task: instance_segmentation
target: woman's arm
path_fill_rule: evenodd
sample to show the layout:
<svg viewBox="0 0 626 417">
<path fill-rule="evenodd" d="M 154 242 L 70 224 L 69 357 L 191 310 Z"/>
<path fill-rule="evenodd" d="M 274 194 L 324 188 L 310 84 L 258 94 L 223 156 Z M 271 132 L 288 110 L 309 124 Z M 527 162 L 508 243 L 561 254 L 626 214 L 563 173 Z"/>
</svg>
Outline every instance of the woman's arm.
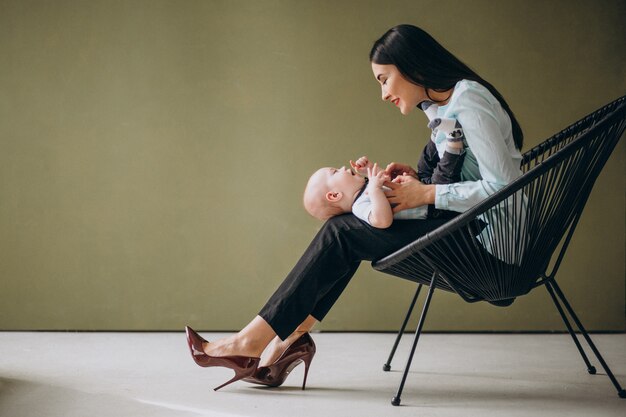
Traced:
<svg viewBox="0 0 626 417">
<path fill-rule="evenodd" d="M 435 206 L 440 209 L 463 212 L 482 201 L 521 175 L 520 165 L 521 155 L 514 145 L 511 133 L 511 126 L 509 117 L 496 100 L 484 87 L 475 84 L 461 93 L 454 104 L 454 115 L 462 126 L 469 151 L 464 164 L 470 164 L 474 169 L 464 169 L 465 173 L 471 173 L 474 178 L 462 182 L 436 186 Z"/>
</svg>

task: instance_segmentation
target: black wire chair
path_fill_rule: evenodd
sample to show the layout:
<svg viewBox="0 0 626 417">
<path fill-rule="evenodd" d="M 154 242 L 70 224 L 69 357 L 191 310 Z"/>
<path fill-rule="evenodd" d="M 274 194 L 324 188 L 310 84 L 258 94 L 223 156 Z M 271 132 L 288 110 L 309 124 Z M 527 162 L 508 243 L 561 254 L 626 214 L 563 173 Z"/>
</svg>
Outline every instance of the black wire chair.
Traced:
<svg viewBox="0 0 626 417">
<path fill-rule="evenodd" d="M 387 372 L 423 285 L 429 286 L 428 292 L 402 379 L 392 404 L 399 406 L 402 392 L 435 288 L 456 293 L 468 302 L 486 301 L 499 306 L 509 306 L 516 297 L 526 294 L 536 287 L 544 285 L 551 297 L 583 359 L 590 374 L 595 374 L 596 370 L 589 361 L 564 311 L 565 308 L 594 353 L 618 392 L 619 397 L 626 398 L 626 393 L 614 376 L 592 341 L 556 282 L 555 277 L 596 179 L 626 128 L 626 95 L 575 123 L 524 154 L 521 164 L 523 175 L 474 207 L 394 253 L 372 263 L 373 269 L 419 283 L 388 359 L 383 368 Z"/>
</svg>

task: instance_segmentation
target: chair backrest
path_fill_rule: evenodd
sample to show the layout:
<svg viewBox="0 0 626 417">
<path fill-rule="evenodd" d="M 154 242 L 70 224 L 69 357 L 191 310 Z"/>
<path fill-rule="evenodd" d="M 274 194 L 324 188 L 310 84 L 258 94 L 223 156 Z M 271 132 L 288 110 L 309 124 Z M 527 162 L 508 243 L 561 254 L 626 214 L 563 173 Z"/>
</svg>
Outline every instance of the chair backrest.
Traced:
<svg viewBox="0 0 626 417">
<path fill-rule="evenodd" d="M 400 251 L 374 263 L 375 269 L 420 282 L 427 282 L 435 268 L 445 281 L 439 287 L 457 292 L 468 301 L 488 300 L 493 301 L 513 298 L 526 293 L 545 279 L 548 267 L 556 250 L 562 245 L 555 264 L 560 263 L 596 179 L 626 128 L 626 97 L 622 97 L 575 123 L 524 154 L 522 162 L 522 176 L 478 205 Z"/>
</svg>

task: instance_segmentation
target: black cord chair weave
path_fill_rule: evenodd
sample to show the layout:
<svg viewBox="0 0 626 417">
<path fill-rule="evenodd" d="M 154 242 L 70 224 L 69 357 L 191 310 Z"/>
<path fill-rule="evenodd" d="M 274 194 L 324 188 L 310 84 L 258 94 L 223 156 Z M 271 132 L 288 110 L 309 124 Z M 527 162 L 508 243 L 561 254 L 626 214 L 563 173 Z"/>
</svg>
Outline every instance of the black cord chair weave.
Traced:
<svg viewBox="0 0 626 417">
<path fill-rule="evenodd" d="M 396 252 L 372 263 L 373 269 L 419 283 L 388 360 L 382 368 L 387 372 L 423 284 L 429 287 L 406 366 L 396 395 L 392 400 L 392 405 L 399 405 L 403 389 L 434 290 L 439 289 L 456 293 L 468 302 L 486 301 L 499 306 L 508 306 L 517 298 L 542 285 L 547 289 L 590 373 L 594 375 L 596 371 L 589 361 L 565 313 L 565 309 L 587 342 L 621 397 L 626 399 L 626 391 L 620 385 L 595 346 L 556 282 L 555 277 L 574 232 L 595 181 L 626 128 L 626 95 L 573 124 L 524 154 L 521 164 L 523 175 L 469 210 Z"/>
</svg>

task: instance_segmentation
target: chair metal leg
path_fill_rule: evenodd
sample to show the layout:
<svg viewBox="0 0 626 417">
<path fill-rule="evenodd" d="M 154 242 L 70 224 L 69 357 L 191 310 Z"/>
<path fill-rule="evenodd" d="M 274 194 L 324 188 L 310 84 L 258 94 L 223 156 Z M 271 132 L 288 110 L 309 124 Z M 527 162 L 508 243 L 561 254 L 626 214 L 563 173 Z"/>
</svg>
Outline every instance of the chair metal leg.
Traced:
<svg viewBox="0 0 626 417">
<path fill-rule="evenodd" d="M 391 362 L 395 354 L 396 350 L 403 335 L 407 324 L 412 312 L 423 284 L 419 284 L 416 291 L 408 310 L 400 329 L 397 336 L 387 361 L 383 366 L 383 371 L 389 371 Z"/>
<path fill-rule="evenodd" d="M 395 406 L 400 405 L 401 400 L 401 396 L 404 386 L 407 377 L 422 329 L 433 293 L 436 285 L 438 271 L 434 271 L 429 289 L 419 321 L 416 331 L 414 340 L 400 384 L 396 394 L 392 399 L 391 404 Z"/>
<path fill-rule="evenodd" d="M 596 374 L 596 368 L 591 364 L 572 327 L 556 295 L 555 294 L 550 282 L 546 282 L 545 286 L 551 297 L 568 330 L 568 331 L 574 342 L 587 367 L 588 374 Z"/>
<path fill-rule="evenodd" d="M 558 297 L 563 304 L 585 339 L 616 389 L 617 389 L 619 398 L 626 398 L 626 390 L 623 389 L 615 377 L 606 363 L 585 329 L 557 284 L 553 279 L 551 283 Z"/>
</svg>

